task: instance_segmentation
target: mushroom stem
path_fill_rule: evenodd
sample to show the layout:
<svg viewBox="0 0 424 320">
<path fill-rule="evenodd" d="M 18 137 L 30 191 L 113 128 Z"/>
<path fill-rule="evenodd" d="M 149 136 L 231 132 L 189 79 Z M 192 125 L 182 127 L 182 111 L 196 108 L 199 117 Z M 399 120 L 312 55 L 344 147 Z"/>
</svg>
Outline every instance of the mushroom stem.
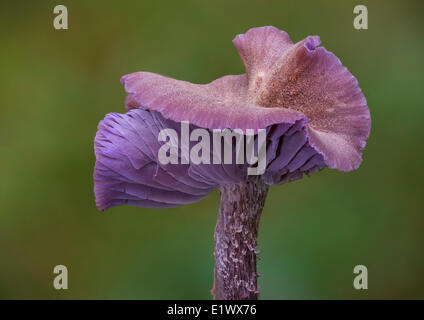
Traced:
<svg viewBox="0 0 424 320">
<path fill-rule="evenodd" d="M 258 275 L 256 265 L 258 252 L 256 249 L 259 222 L 266 198 L 268 187 L 259 176 L 250 177 L 246 182 L 244 182 L 220 187 L 221 197 L 217 223 L 215 230 L 215 249 L 214 254 L 215 258 L 214 285 L 212 291 L 215 300 L 253 300 L 258 298 L 258 294 L 257 279 Z"/>
</svg>

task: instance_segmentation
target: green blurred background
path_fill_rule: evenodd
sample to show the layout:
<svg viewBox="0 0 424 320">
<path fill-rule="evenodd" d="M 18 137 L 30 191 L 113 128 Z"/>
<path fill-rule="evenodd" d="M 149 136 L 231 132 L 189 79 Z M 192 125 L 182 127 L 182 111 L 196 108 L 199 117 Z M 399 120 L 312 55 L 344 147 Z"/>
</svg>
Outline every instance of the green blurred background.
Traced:
<svg viewBox="0 0 424 320">
<path fill-rule="evenodd" d="M 327 169 L 297 182 L 271 188 L 260 225 L 259 248 L 261 252 L 259 264 L 261 299 L 317 299 L 424 298 L 424 240 L 423 105 L 423 1 L 281 1 L 263 0 L 241 1 L 226 0 L 158 1 L 10 1 L 0 3 L 0 298 L 79 299 L 209 299 L 213 280 L 213 234 L 219 199 L 217 190 L 199 203 L 173 209 L 155 210 L 122 206 L 100 213 L 95 207 L 92 176 L 94 163 L 93 142 L 98 122 L 109 112 L 124 112 L 124 91 L 118 79 L 124 74 L 144 70 L 198 83 L 206 83 L 222 75 L 244 73 L 243 66 L 231 41 L 235 35 L 257 26 L 273 25 L 288 32 L 294 42 L 314 33 L 320 35 L 325 47 L 336 54 L 358 79 L 368 101 L 372 116 L 372 129 L 360 170 L 347 174 Z M 359 264 L 367 265 L 369 274 L 369 290 L 359 291 L 353 289 L 353 267 Z M 353 6 L 366 4 L 369 11 L 369 29 L 361 32 L 353 28 Z M 53 266 L 65 264 L 69 271 L 69 290 L 56 291 L 53 287 Z M 53 25 L 53 7 L 60 4 L 66 5 L 69 12 L 69 30 L 54 30 Z"/>
</svg>

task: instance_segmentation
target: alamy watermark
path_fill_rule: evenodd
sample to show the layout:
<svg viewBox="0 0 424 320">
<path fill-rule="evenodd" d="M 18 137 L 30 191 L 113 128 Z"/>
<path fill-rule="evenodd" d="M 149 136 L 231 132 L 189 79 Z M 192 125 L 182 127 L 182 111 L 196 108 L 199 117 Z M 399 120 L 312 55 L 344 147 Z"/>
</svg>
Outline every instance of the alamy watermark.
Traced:
<svg viewBox="0 0 424 320">
<path fill-rule="evenodd" d="M 158 159 L 160 163 L 165 165 L 170 164 L 234 164 L 234 159 L 236 164 L 249 164 L 248 175 L 260 175 L 265 172 L 266 164 L 266 129 L 236 129 L 232 130 L 228 129 L 215 129 L 211 130 L 200 128 L 195 129 L 190 132 L 190 125 L 188 121 L 182 121 L 181 126 L 180 135 L 173 129 L 167 128 L 160 131 L 158 137 L 158 142 L 165 142 L 160 148 L 158 152 Z M 194 144 L 190 142 L 198 142 Z"/>
<path fill-rule="evenodd" d="M 67 290 L 68 288 L 68 270 L 66 266 L 62 265 L 56 265 L 53 270 L 53 273 L 58 275 L 54 278 L 53 283 L 53 287 L 57 290 Z"/>
<path fill-rule="evenodd" d="M 53 25 L 56 30 L 58 30 L 62 29 L 67 30 L 68 28 L 68 10 L 66 6 L 64 5 L 58 5 L 54 7 L 53 12 L 53 13 L 58 15 L 54 17 L 53 24 Z"/>
<path fill-rule="evenodd" d="M 354 277 L 353 286 L 356 290 L 367 290 L 368 288 L 368 270 L 366 266 L 364 265 L 356 265 L 354 268 L 353 273 L 358 275 Z"/>
<path fill-rule="evenodd" d="M 353 10 L 353 13 L 356 14 L 356 15 L 353 21 L 353 25 L 356 30 L 367 30 L 368 28 L 368 10 L 366 6 L 364 5 L 356 5 Z"/>
</svg>

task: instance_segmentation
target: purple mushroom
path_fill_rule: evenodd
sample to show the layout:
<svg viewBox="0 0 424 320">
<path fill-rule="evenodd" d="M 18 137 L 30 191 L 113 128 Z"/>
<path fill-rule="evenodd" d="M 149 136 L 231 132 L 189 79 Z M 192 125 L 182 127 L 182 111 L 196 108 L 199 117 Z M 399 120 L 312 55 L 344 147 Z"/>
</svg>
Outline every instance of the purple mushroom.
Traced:
<svg viewBox="0 0 424 320">
<path fill-rule="evenodd" d="M 246 74 L 225 76 L 206 84 L 198 85 L 146 72 L 138 72 L 124 76 L 121 80 L 127 93 L 126 114 L 110 113 L 100 122 L 95 140 L 96 161 L 94 174 L 96 205 L 101 210 L 123 204 L 149 208 L 167 208 L 199 201 L 217 187 L 222 192 L 215 234 L 215 272 L 212 293 L 215 299 L 256 299 L 258 295 L 256 262 L 258 225 L 269 185 L 281 184 L 298 179 L 327 167 L 345 171 L 357 170 L 362 160 L 362 152 L 370 130 L 370 115 L 367 103 L 357 81 L 334 54 L 319 46 L 319 36 L 310 36 L 297 43 L 293 43 L 286 32 L 271 26 L 251 29 L 233 40 L 246 70 Z M 214 133 L 230 132 L 230 138 L 226 140 L 223 135 L 215 140 Z M 240 148 L 246 149 L 246 159 L 238 159 Z M 247 146 L 250 140 L 251 161 L 248 161 Z M 225 154 L 225 147 L 233 148 L 230 154 Z M 161 152 L 166 161 L 160 158 Z"/>
</svg>

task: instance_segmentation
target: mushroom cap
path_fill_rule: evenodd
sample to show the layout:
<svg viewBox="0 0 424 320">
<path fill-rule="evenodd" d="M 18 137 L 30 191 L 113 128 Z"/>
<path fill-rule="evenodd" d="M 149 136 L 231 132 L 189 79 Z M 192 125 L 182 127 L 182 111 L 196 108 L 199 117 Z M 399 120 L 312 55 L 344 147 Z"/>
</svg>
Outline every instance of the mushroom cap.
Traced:
<svg viewBox="0 0 424 320">
<path fill-rule="evenodd" d="M 207 129 L 211 132 L 216 129 L 247 130 L 266 130 L 266 170 L 262 178 L 269 184 L 280 184 L 301 178 L 304 173 L 310 174 L 327 166 L 343 171 L 350 171 L 358 168 L 362 160 L 361 155 L 370 131 L 370 116 L 366 101 L 356 80 L 335 55 L 320 46 L 319 36 L 311 36 L 294 44 L 286 33 L 273 27 L 252 28 L 245 34 L 238 35 L 233 41 L 246 69 L 246 74 L 224 76 L 208 84 L 194 84 L 147 72 L 136 72 L 120 78 L 128 94 L 125 105 L 128 112 L 124 114 L 110 113 L 100 122 L 95 140 L 96 163 L 94 172 L 96 203 L 100 210 L 125 203 L 143 207 L 169 207 L 198 201 L 218 186 L 242 181 L 247 178 L 248 164 L 196 164 L 192 163 L 163 165 L 158 159 L 158 152 L 162 144 L 157 138 L 162 129 L 172 128 L 180 135 L 180 123 L 188 120 L 190 133 L 199 128 Z M 178 142 L 175 146 L 181 155 L 182 147 Z M 211 140 L 209 153 L 215 149 Z"/>
</svg>

